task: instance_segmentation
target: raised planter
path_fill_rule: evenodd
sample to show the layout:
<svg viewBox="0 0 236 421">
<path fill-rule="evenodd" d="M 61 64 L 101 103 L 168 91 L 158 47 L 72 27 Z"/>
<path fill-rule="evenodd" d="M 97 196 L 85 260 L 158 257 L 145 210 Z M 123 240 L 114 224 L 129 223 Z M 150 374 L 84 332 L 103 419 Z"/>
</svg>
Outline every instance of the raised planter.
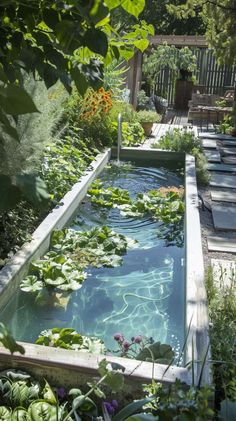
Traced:
<svg viewBox="0 0 236 421">
<path fill-rule="evenodd" d="M 198 201 L 195 172 L 194 158 L 180 153 L 158 150 L 131 148 L 122 148 L 120 152 L 120 159 L 141 160 L 149 162 L 155 160 L 185 160 L 185 171 L 186 177 L 185 192 L 186 214 L 185 239 L 186 245 L 186 319 L 185 328 L 188 332 L 185 362 L 190 362 L 193 354 L 196 361 L 200 361 L 208 343 L 208 324 L 206 296 L 204 286 L 204 276 L 200 225 L 198 211 Z M 110 150 L 97 157 L 90 170 L 73 188 L 63 199 L 63 205 L 54 210 L 42 223 L 35 232 L 31 243 L 27 244 L 0 273 L 0 295 L 1 303 L 3 307 L 17 289 L 20 281 L 27 271 L 30 261 L 43 255 L 48 250 L 51 232 L 57 228 L 61 228 L 71 219 L 79 204 L 85 195 L 90 183 L 102 170 L 112 155 Z M 62 384 L 69 387 L 79 386 L 97 375 L 98 362 L 105 356 L 40 346 L 34 344 L 22 343 L 26 351 L 25 355 L 14 354 L 12 357 L 6 349 L 0 347 L 0 367 L 5 368 L 9 366 L 26 369 L 36 376 L 45 377 L 52 384 Z M 166 383 L 172 383 L 177 378 L 190 385 L 192 380 L 191 371 L 184 367 L 170 366 L 167 371 L 167 366 L 123 358 L 106 356 L 107 360 L 117 362 L 125 367 L 124 375 L 126 383 L 126 390 L 136 391 L 141 390 L 141 384 L 151 382 L 153 373 L 156 380 Z M 197 381 L 201 368 L 199 362 L 194 364 L 195 380 Z M 209 369 L 205 366 L 203 382 L 210 382 Z"/>
</svg>

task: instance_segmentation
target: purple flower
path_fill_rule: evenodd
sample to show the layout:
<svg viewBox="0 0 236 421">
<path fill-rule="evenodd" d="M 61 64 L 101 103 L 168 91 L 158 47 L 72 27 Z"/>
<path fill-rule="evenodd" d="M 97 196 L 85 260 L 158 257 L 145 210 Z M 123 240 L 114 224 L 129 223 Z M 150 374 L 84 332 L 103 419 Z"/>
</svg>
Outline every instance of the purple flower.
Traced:
<svg viewBox="0 0 236 421">
<path fill-rule="evenodd" d="M 59 387 L 61 388 L 58 388 L 56 392 L 57 392 L 57 396 L 62 399 L 66 396 L 66 391 L 64 387 Z"/>
<path fill-rule="evenodd" d="M 138 344 L 142 342 L 142 336 L 140 335 L 136 336 L 135 335 L 134 342 Z"/>
<path fill-rule="evenodd" d="M 109 414 L 114 414 L 115 410 L 113 406 L 110 402 L 104 401 L 103 404 Z"/>
<path fill-rule="evenodd" d="M 126 349 L 126 352 L 129 348 L 131 344 L 126 340 L 123 342 L 123 347 L 125 351 Z"/>
<path fill-rule="evenodd" d="M 112 404 L 113 407 L 116 411 L 118 408 L 118 404 L 117 400 L 112 400 L 111 404 Z"/>
<path fill-rule="evenodd" d="M 124 341 L 124 337 L 123 334 L 119 333 L 116 333 L 114 336 L 114 340 L 118 341 L 119 342 L 123 342 Z"/>
</svg>

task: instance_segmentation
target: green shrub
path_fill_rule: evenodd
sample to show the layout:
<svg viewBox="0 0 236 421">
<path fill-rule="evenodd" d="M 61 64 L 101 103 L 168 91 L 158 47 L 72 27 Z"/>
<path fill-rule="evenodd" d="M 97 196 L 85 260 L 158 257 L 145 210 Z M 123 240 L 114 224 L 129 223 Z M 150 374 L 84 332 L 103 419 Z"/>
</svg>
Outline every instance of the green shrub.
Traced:
<svg viewBox="0 0 236 421">
<path fill-rule="evenodd" d="M 186 130 L 176 129 L 168 132 L 160 139 L 158 143 L 152 145 L 153 148 L 159 148 L 172 151 L 186 153 L 190 154 L 194 156 L 196 161 L 196 168 L 197 180 L 199 184 L 203 185 L 207 185 L 209 182 L 209 174 L 207 170 L 207 160 L 203 153 L 202 145 L 199 139 L 193 135 L 195 134 Z"/>
<path fill-rule="evenodd" d="M 144 132 L 143 128 L 139 122 L 130 122 L 123 121 L 122 124 L 122 146 L 132 147 L 133 146 L 137 146 L 143 143 L 144 139 L 145 139 Z M 113 139 L 117 139 L 118 133 L 118 123 L 116 122 L 112 122 L 113 132 Z"/>
<path fill-rule="evenodd" d="M 137 118 L 140 123 L 147 123 L 145 122 L 151 123 L 155 123 L 161 120 L 161 116 L 156 113 L 155 111 L 142 110 L 137 113 Z"/>
<path fill-rule="evenodd" d="M 137 114 L 135 110 L 133 109 L 132 105 L 126 102 L 122 101 L 113 101 L 113 104 L 109 114 L 111 122 L 117 122 L 118 117 L 119 113 L 121 113 L 123 122 L 128 122 L 130 123 L 137 122 Z"/>
<path fill-rule="evenodd" d="M 145 91 L 144 90 L 140 90 L 137 94 L 137 110 L 145 110 L 149 109 L 149 104 L 150 100 L 148 96 L 147 96 Z"/>
</svg>

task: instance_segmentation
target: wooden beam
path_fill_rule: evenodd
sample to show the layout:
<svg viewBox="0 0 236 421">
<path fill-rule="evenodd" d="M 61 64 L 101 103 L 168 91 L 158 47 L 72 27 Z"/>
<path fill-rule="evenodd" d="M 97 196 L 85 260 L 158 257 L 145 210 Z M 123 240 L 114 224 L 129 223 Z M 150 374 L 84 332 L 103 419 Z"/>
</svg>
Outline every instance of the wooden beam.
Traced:
<svg viewBox="0 0 236 421">
<path fill-rule="evenodd" d="M 194 35 L 158 35 L 150 37 L 150 44 L 153 45 L 159 45 L 164 43 L 165 42 L 170 45 L 181 46 L 179 47 L 187 46 L 191 47 L 192 46 L 201 48 L 205 48 L 209 47 L 204 36 Z"/>
</svg>

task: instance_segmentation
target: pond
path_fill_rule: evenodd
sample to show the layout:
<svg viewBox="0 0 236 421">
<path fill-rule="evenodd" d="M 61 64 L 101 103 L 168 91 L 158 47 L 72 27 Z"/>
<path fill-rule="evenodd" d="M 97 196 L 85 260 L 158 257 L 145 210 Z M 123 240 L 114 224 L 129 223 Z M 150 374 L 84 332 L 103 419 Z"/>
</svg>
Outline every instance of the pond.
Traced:
<svg viewBox="0 0 236 421">
<path fill-rule="evenodd" d="M 84 231 L 96 226 L 109 226 L 112 230 L 138 241 L 137 246 L 133 249 L 128 250 L 123 257 L 123 265 L 113 268 L 96 268 L 88 267 L 87 272 L 87 278 L 80 289 L 71 293 L 70 299 L 66 309 L 56 308 L 52 305 L 42 306 L 36 306 L 30 294 L 20 291 L 15 294 L 5 308 L 1 311 L 0 320 L 8 326 L 17 340 L 29 342 L 34 342 L 42 330 L 54 327 L 72 327 L 83 335 L 100 337 L 110 351 L 117 347 L 113 337 L 116 332 L 122 332 L 127 339 L 137 335 L 144 335 L 153 340 L 171 344 L 177 356 L 183 346 L 185 326 L 185 283 L 183 227 L 184 222 L 181 227 L 181 232 L 152 219 L 150 215 L 140 218 L 123 216 L 119 209 L 106 209 L 102 207 L 94 207 L 87 196 L 79 208 L 71 228 L 75 230 Z M 145 165 L 138 162 L 115 164 L 111 165 L 102 172 L 101 178 L 105 186 L 113 186 L 128 190 L 132 199 L 138 194 L 162 187 L 174 186 L 178 187 L 184 184 L 181 164 L 170 162 L 156 161 Z"/>
</svg>

